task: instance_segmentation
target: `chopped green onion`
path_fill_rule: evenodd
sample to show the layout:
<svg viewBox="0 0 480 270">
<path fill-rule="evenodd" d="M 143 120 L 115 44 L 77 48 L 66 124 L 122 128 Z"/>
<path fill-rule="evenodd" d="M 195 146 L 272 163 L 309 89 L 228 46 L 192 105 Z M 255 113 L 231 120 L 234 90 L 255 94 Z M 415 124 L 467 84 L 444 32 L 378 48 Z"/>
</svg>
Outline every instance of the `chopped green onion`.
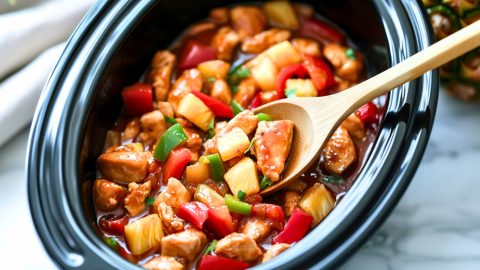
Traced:
<svg viewBox="0 0 480 270">
<path fill-rule="evenodd" d="M 285 96 L 288 98 L 298 97 L 296 95 L 297 89 L 295 88 L 288 88 L 290 89 L 285 89 Z"/>
<path fill-rule="evenodd" d="M 234 115 L 236 115 L 241 112 L 245 110 L 234 100 L 232 100 L 231 103 L 231 107 L 234 113 Z"/>
<path fill-rule="evenodd" d="M 260 185 L 260 189 L 262 190 L 272 185 L 274 183 L 265 175 L 264 175 L 261 181 Z"/>
<path fill-rule="evenodd" d="M 208 77 L 206 81 L 210 83 L 212 83 L 216 81 L 216 78 L 214 77 Z"/>
<path fill-rule="evenodd" d="M 103 239 L 104 241 L 111 249 L 116 250 L 117 250 L 117 249 L 119 245 L 117 239 L 113 237 L 107 237 Z"/>
<path fill-rule="evenodd" d="M 155 198 L 153 197 L 149 197 L 145 198 L 145 203 L 147 207 L 150 207 L 155 202 Z"/>
<path fill-rule="evenodd" d="M 208 130 L 206 136 L 208 139 L 212 139 L 210 138 L 214 137 L 215 133 L 214 129 L 215 123 L 215 119 L 213 118 L 209 124 L 208 126 Z"/>
<path fill-rule="evenodd" d="M 245 151 L 244 153 L 246 154 L 247 153 L 250 151 L 254 143 L 254 140 L 256 139 L 253 138 L 250 143 L 248 147 Z"/>
<path fill-rule="evenodd" d="M 229 85 L 238 85 L 242 79 L 249 77 L 251 74 L 250 70 L 248 67 L 240 66 L 236 66 L 228 75 L 228 76 L 227 80 Z"/>
<path fill-rule="evenodd" d="M 250 204 L 243 202 L 239 200 L 235 197 L 229 194 L 228 194 L 224 196 L 225 200 L 225 203 L 228 208 L 229 211 L 235 213 L 241 214 L 243 215 L 250 216 L 252 211 L 252 207 Z"/>
<path fill-rule="evenodd" d="M 241 190 L 237 192 L 237 198 L 241 201 L 243 201 L 244 197 L 245 199 L 246 193 L 243 191 Z"/>
<path fill-rule="evenodd" d="M 345 55 L 349 58 L 353 60 L 357 59 L 356 58 L 356 54 L 355 51 L 351 48 L 349 48 L 345 51 Z"/>
<path fill-rule="evenodd" d="M 168 156 L 171 151 L 176 147 L 182 143 L 188 138 L 180 124 L 177 123 L 169 128 L 162 136 L 157 144 L 155 148 L 154 154 L 154 158 L 162 162 L 164 162 Z"/>
<path fill-rule="evenodd" d="M 164 116 L 165 122 L 172 124 L 172 125 L 177 124 L 177 122 L 175 118 L 167 117 L 169 116 Z"/>
<path fill-rule="evenodd" d="M 272 121 L 272 117 L 269 115 L 265 113 L 260 113 L 256 115 L 258 120 L 261 121 Z"/>
<path fill-rule="evenodd" d="M 322 182 L 327 183 L 340 184 L 344 182 L 344 180 L 341 176 L 335 175 L 331 175 L 329 176 L 325 176 L 322 180 Z"/>
<path fill-rule="evenodd" d="M 207 157 L 209 161 L 212 173 L 212 178 L 215 182 L 219 182 L 223 180 L 225 172 L 225 170 L 219 154 L 217 152 L 216 154 L 212 154 L 207 156 Z"/>
<path fill-rule="evenodd" d="M 208 255 L 209 253 L 213 252 L 217 243 L 217 240 L 214 239 L 210 244 L 206 250 L 204 254 L 204 255 Z"/>
</svg>

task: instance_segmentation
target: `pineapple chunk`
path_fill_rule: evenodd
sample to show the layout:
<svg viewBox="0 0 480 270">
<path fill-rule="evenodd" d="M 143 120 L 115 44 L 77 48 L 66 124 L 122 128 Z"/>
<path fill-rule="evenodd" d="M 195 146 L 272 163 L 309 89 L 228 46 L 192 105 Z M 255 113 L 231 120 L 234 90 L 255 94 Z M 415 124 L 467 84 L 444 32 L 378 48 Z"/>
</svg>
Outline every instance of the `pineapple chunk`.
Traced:
<svg viewBox="0 0 480 270">
<path fill-rule="evenodd" d="M 197 67 L 201 74 L 203 79 L 205 80 L 211 77 L 217 78 L 226 79 L 228 72 L 230 68 L 230 63 L 220 60 L 210 60 L 212 61 L 207 61 L 200 64 Z"/>
<path fill-rule="evenodd" d="M 260 190 L 259 181 L 257 173 L 256 166 L 255 162 L 252 159 L 245 157 L 227 171 L 224 177 L 230 188 L 233 194 L 238 194 L 239 191 L 243 191 L 248 195 L 258 193 Z"/>
<path fill-rule="evenodd" d="M 317 91 L 311 79 L 288 79 L 286 82 L 286 88 L 284 89 L 295 89 L 295 96 L 300 97 L 316 97 L 317 95 Z"/>
<path fill-rule="evenodd" d="M 133 255 L 140 255 L 152 249 L 160 246 L 161 240 L 163 236 L 162 226 L 162 222 L 157 214 L 151 214 L 135 221 L 125 226 L 125 237 L 129 248 Z"/>
<path fill-rule="evenodd" d="M 263 7 L 268 19 L 271 24 L 290 29 L 295 30 L 299 27 L 299 23 L 297 17 L 293 8 L 291 4 L 287 1 L 271 1 L 266 3 Z"/>
<path fill-rule="evenodd" d="M 322 221 L 334 207 L 335 201 L 330 193 L 323 184 L 316 183 L 306 191 L 300 201 L 299 205 L 302 209 L 308 213 L 313 216 L 313 221 L 312 226 L 316 225 Z"/>
<path fill-rule="evenodd" d="M 300 53 L 294 48 L 290 41 L 283 41 L 271 47 L 264 52 L 267 56 L 271 59 L 278 69 L 294 64 L 300 63 L 302 60 Z"/>
<path fill-rule="evenodd" d="M 186 167 L 186 180 L 187 184 L 199 184 L 205 181 L 210 178 L 211 178 L 211 171 L 210 166 L 208 163 L 198 162 L 196 164 L 190 165 Z"/>
<path fill-rule="evenodd" d="M 251 74 L 255 81 L 261 89 L 263 91 L 270 91 L 274 90 L 275 86 L 276 78 L 278 72 L 277 68 L 274 63 L 269 57 L 262 56 L 258 55 L 259 59 L 255 59 L 254 65 L 251 69 Z"/>
<path fill-rule="evenodd" d="M 219 153 L 223 161 L 226 161 L 236 157 L 240 156 L 248 149 L 250 142 L 247 135 L 245 133 L 241 128 L 235 127 L 234 129 L 222 136 L 218 137 L 217 144 Z"/>
<path fill-rule="evenodd" d="M 210 207 L 220 207 L 225 205 L 225 202 L 223 197 L 215 191 L 206 185 L 202 184 L 198 185 L 194 196 L 194 200 L 201 202 L 205 204 Z"/>
<path fill-rule="evenodd" d="M 214 118 L 214 114 L 212 112 L 201 100 L 191 93 L 182 98 L 179 104 L 177 109 L 178 113 L 203 130 L 207 132 L 209 125 Z"/>
</svg>

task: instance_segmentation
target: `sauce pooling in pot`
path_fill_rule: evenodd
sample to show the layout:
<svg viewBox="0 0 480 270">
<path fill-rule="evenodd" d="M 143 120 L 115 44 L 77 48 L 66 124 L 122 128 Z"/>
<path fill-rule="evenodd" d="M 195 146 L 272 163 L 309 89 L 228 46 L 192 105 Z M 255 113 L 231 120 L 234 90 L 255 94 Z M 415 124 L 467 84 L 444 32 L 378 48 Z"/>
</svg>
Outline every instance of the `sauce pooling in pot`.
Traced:
<svg viewBox="0 0 480 270">
<path fill-rule="evenodd" d="M 346 119 L 328 141 L 319 160 L 302 176 L 283 190 L 268 196 L 260 196 L 260 191 L 280 180 L 288 159 L 295 123 L 287 120 L 276 120 L 265 114 L 254 114 L 251 110 L 261 105 L 282 98 L 310 97 L 334 94 L 364 80 L 364 60 L 361 52 L 349 46 L 343 32 L 317 17 L 311 7 L 281 0 L 254 5 L 212 9 L 207 20 L 191 25 L 170 48 L 156 51 L 144 80 L 122 89 L 124 109 L 112 129 L 107 132 L 104 152 L 97 159 L 98 177 L 92 186 L 98 226 L 106 243 L 126 259 L 149 269 L 209 269 L 214 266 L 243 269 L 268 261 L 299 241 L 324 219 L 351 185 L 362 166 L 377 133 L 382 107 L 371 101 Z"/>
</svg>

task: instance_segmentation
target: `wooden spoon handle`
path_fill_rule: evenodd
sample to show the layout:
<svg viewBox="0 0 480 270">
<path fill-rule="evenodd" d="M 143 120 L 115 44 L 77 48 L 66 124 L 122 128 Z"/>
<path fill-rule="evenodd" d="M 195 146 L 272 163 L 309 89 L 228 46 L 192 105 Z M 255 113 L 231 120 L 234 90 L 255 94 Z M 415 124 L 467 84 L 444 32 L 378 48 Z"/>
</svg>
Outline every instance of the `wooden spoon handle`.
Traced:
<svg viewBox="0 0 480 270">
<path fill-rule="evenodd" d="M 432 70 L 453 59 L 475 48 L 480 46 L 480 19 L 472 24 L 453 34 L 441 40 L 424 50 L 417 53 L 411 57 L 379 74 L 374 77 L 338 94 L 344 93 L 354 103 L 350 110 L 354 110 L 369 101 L 388 92 L 392 89 L 404 83 L 412 80 L 420 76 L 426 72 Z"/>
</svg>

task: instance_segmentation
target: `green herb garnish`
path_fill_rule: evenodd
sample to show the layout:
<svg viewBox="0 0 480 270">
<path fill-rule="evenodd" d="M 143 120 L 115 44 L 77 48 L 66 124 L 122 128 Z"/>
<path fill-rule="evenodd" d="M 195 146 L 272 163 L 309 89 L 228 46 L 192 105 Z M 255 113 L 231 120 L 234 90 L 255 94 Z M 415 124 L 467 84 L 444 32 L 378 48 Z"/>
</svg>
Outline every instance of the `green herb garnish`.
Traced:
<svg viewBox="0 0 480 270">
<path fill-rule="evenodd" d="M 340 184 L 344 182 L 344 180 L 341 176 L 335 175 L 331 175 L 329 176 L 325 176 L 322 180 L 322 182 L 327 183 Z"/>
<path fill-rule="evenodd" d="M 353 60 L 357 59 L 356 58 L 356 53 L 352 48 L 348 48 L 345 52 L 345 55 L 349 58 Z"/>
<path fill-rule="evenodd" d="M 238 85 L 242 79 L 249 77 L 251 74 L 250 70 L 248 67 L 242 66 L 236 66 L 228 75 L 228 76 L 227 80 L 229 85 Z"/>
<path fill-rule="evenodd" d="M 287 96 L 287 98 L 291 98 L 296 97 L 296 95 L 297 89 L 295 88 L 288 88 L 290 89 L 285 89 L 285 96 Z"/>
<path fill-rule="evenodd" d="M 103 239 L 104 241 L 111 249 L 116 250 L 117 250 L 119 244 L 118 243 L 117 239 L 113 237 L 107 237 Z"/>
<path fill-rule="evenodd" d="M 262 190 L 272 185 L 274 183 L 265 175 L 264 175 L 261 181 L 260 185 L 260 189 Z"/>
<path fill-rule="evenodd" d="M 204 254 L 206 255 L 214 251 L 215 247 L 217 243 L 217 240 L 214 239 L 211 243 L 206 250 Z"/>
<path fill-rule="evenodd" d="M 245 110 L 234 100 L 232 100 L 231 103 L 231 107 L 234 113 L 234 115 L 236 115 L 241 112 Z"/>
<path fill-rule="evenodd" d="M 214 137 L 215 133 L 214 127 L 215 125 L 215 119 L 212 119 L 208 126 L 208 130 L 206 135 L 208 139 L 210 139 Z"/>
<path fill-rule="evenodd" d="M 232 85 L 230 88 L 230 89 L 232 93 L 232 94 L 236 94 L 238 91 L 239 90 L 237 85 Z"/>
<path fill-rule="evenodd" d="M 246 154 L 247 153 L 250 151 L 254 143 L 254 140 L 256 139 L 253 138 L 250 143 L 248 147 L 244 153 Z"/>
<path fill-rule="evenodd" d="M 145 199 L 145 203 L 147 207 L 150 207 L 155 202 L 155 198 L 153 197 L 146 197 Z"/>
<path fill-rule="evenodd" d="M 237 197 L 240 201 L 243 201 L 244 197 L 245 199 L 246 194 L 245 192 L 240 190 L 239 192 L 238 190 Z"/>
</svg>

